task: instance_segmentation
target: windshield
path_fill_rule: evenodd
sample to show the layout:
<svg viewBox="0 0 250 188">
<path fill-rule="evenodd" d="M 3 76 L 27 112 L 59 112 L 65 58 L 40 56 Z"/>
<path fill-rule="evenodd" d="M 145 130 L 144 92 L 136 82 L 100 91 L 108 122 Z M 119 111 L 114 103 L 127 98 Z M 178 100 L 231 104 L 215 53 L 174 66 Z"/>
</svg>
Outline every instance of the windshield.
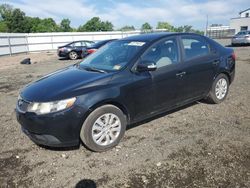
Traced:
<svg viewBox="0 0 250 188">
<path fill-rule="evenodd" d="M 130 61 L 136 54 L 145 44 L 145 42 L 133 41 L 129 41 L 119 40 L 121 41 L 116 41 L 109 43 L 101 48 L 96 52 L 93 54 L 89 56 L 80 63 L 80 68 L 92 68 L 107 71 L 116 71 L 120 70 L 127 65 Z"/>
</svg>

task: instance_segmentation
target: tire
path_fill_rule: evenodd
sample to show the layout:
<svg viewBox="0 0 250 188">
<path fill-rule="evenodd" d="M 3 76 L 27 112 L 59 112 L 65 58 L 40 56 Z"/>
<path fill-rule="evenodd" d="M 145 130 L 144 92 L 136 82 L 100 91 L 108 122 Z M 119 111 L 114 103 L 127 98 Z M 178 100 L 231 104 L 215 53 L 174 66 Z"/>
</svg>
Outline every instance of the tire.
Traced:
<svg viewBox="0 0 250 188">
<path fill-rule="evenodd" d="M 84 122 L 81 129 L 80 133 L 80 137 L 84 145 L 89 149 L 93 151 L 100 152 L 106 151 L 116 146 L 120 141 L 124 135 L 126 129 L 126 125 L 127 123 L 125 114 L 118 108 L 116 106 L 110 105 L 105 105 L 96 109 L 92 112 L 89 115 Z"/>
<path fill-rule="evenodd" d="M 69 54 L 69 58 L 72 60 L 76 60 L 78 58 L 78 54 L 74 51 L 71 51 Z"/>
<path fill-rule="evenodd" d="M 223 74 L 219 74 L 214 81 L 211 89 L 207 98 L 207 101 L 214 104 L 218 104 L 222 102 L 226 99 L 229 89 L 229 80 L 227 75 Z"/>
</svg>

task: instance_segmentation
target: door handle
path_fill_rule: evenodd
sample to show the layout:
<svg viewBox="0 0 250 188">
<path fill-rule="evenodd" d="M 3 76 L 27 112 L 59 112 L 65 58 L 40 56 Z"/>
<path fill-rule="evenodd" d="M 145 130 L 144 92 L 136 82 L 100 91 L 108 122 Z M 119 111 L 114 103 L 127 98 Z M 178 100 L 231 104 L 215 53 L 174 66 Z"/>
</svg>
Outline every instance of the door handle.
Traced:
<svg viewBox="0 0 250 188">
<path fill-rule="evenodd" d="M 212 64 L 214 65 L 218 65 L 220 62 L 220 60 L 214 60 Z"/>
<path fill-rule="evenodd" d="M 182 77 L 187 73 L 184 71 L 182 72 L 176 73 L 176 76 L 181 77 Z"/>
</svg>

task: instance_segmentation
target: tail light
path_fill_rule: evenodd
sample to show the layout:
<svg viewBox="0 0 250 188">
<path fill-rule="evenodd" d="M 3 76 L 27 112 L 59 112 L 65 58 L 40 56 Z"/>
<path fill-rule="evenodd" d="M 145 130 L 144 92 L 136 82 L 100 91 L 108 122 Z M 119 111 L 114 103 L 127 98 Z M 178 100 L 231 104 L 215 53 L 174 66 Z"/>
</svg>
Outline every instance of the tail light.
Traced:
<svg viewBox="0 0 250 188">
<path fill-rule="evenodd" d="M 90 54 L 95 52 L 96 51 L 98 50 L 96 49 L 89 49 L 86 51 Z"/>
<path fill-rule="evenodd" d="M 236 55 L 234 51 L 231 56 L 234 61 L 236 60 Z"/>
</svg>

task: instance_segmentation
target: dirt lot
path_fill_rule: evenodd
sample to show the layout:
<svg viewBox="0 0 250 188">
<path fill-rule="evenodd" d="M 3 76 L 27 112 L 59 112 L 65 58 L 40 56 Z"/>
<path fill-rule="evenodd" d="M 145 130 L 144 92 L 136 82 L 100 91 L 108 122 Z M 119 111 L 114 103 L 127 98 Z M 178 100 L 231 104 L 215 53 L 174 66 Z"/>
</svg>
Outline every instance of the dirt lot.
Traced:
<svg viewBox="0 0 250 188">
<path fill-rule="evenodd" d="M 42 76 L 55 70 L 74 63 L 73 61 L 63 60 L 58 60 L 55 54 L 45 53 L 12 56 L 14 57 L 0 57 L 0 181 L 0 187 L 76 187 L 130 187 L 134 188 L 141 187 L 219 187 L 223 188 L 236 187 L 250 187 L 250 47 L 240 47 L 235 48 L 237 56 L 236 75 L 235 81 L 232 85 L 227 100 L 219 105 L 212 105 L 200 102 L 139 124 L 129 129 L 119 146 L 112 150 L 104 153 L 93 153 L 83 147 L 55 150 L 42 148 L 34 144 L 21 132 L 20 127 L 15 118 L 14 110 L 19 90 L 26 84 L 37 79 Z M 27 56 L 31 57 L 33 64 L 29 65 L 20 65 L 19 61 Z"/>
</svg>

